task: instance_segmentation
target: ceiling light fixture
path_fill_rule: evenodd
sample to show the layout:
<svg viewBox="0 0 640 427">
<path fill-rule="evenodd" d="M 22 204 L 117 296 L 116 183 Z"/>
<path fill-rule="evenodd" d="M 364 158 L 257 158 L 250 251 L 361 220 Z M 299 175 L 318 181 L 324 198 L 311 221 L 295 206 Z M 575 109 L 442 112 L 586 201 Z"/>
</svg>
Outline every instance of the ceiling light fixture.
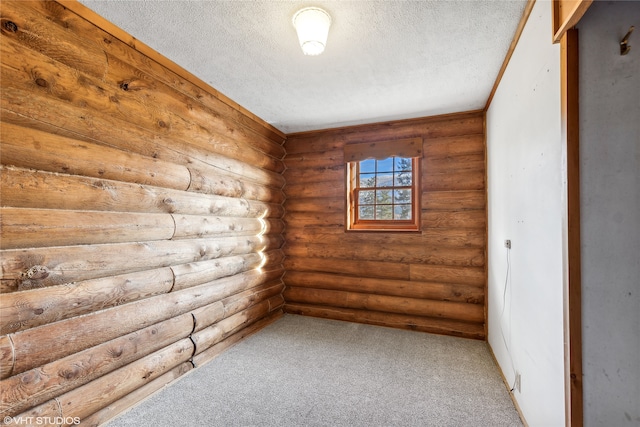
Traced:
<svg viewBox="0 0 640 427">
<path fill-rule="evenodd" d="M 322 9 L 315 7 L 309 7 L 299 10 L 293 17 L 292 23 L 296 29 L 300 45 L 305 55 L 319 55 L 324 51 L 331 21 L 330 15 Z"/>
</svg>

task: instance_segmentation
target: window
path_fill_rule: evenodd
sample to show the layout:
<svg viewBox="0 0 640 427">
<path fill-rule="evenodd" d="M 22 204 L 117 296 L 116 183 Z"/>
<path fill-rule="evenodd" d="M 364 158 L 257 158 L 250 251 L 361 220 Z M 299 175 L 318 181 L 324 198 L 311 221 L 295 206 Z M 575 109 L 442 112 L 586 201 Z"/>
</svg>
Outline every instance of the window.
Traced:
<svg viewBox="0 0 640 427">
<path fill-rule="evenodd" d="M 419 186 L 419 173 L 421 149 L 421 140 L 413 139 L 369 144 L 357 144 L 345 147 L 345 159 L 356 161 L 347 161 L 347 230 L 406 231 L 419 231 L 420 219 Z"/>
</svg>

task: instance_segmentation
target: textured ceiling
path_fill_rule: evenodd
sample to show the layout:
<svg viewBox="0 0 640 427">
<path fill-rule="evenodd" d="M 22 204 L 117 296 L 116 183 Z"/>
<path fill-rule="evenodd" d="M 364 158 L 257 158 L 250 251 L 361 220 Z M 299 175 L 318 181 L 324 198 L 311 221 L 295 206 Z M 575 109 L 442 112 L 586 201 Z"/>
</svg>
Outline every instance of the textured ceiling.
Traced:
<svg viewBox="0 0 640 427">
<path fill-rule="evenodd" d="M 281 1 L 259 0 L 178 1 L 138 0 L 134 1 L 80 0 L 83 4 L 203 80 L 216 89 L 285 133 L 480 109 L 484 107 L 513 37 L 527 0 L 488 1 L 482 0 L 449 1 L 439 0 L 405 1 Z M 309 5 L 323 7 L 333 18 L 325 52 L 317 57 L 303 56 L 291 20 L 296 10 Z"/>
</svg>

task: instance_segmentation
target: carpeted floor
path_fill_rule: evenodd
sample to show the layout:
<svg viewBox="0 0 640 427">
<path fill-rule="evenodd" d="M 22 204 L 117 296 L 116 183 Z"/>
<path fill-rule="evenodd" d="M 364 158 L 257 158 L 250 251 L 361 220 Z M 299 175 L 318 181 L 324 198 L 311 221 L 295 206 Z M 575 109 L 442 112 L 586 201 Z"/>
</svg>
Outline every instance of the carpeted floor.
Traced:
<svg viewBox="0 0 640 427">
<path fill-rule="evenodd" d="M 209 363 L 199 368 L 109 423 L 109 427 L 132 426 L 351 426 L 488 426 L 493 427 L 522 425 L 485 342 L 402 330 L 292 315 L 286 316 L 237 344 Z"/>
</svg>

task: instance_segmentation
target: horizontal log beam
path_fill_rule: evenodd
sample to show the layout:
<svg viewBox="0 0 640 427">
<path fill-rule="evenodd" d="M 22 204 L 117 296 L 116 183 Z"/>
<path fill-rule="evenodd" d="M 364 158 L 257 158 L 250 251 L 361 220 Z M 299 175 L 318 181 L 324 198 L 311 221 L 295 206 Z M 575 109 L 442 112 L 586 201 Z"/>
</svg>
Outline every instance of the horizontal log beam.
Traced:
<svg viewBox="0 0 640 427">
<path fill-rule="evenodd" d="M 427 172 L 422 176 L 421 181 L 422 191 L 428 193 L 434 191 L 466 191 L 481 190 L 485 188 L 485 171 L 483 169 L 469 171 L 465 170 L 460 171 L 452 170 L 439 173 Z"/>
<path fill-rule="evenodd" d="M 9 335 L 14 346 L 14 363 L 11 375 L 16 375 L 20 373 L 116 338 L 139 329 L 194 310 L 273 279 L 268 272 L 252 271 L 217 280 L 198 286 L 153 297 L 79 317 L 75 317 L 39 327 L 18 332 Z M 65 331 L 74 331 L 74 335 L 67 335 L 68 339 L 64 346 L 58 345 L 59 335 Z M 278 277 L 282 274 L 282 270 L 275 270 Z"/>
<path fill-rule="evenodd" d="M 5 416 L 23 411 L 85 384 L 190 335 L 203 315 L 215 304 L 206 306 L 191 312 L 175 317 L 87 349 L 17 375 L 3 381 L 0 396 L 0 415 Z M 216 320 L 217 324 L 206 330 L 221 330 L 220 338 L 227 336 L 244 324 L 250 323 L 272 309 L 269 300 L 282 291 L 282 285 L 263 285 L 227 297 L 220 301 L 224 307 L 221 318 Z M 201 336 L 197 333 L 192 336 L 192 340 L 196 346 L 201 344 Z M 261 307 L 253 307 L 259 303 Z M 207 326 L 201 324 L 200 329 Z"/>
<path fill-rule="evenodd" d="M 193 357 L 193 362 L 197 368 L 198 367 L 208 363 L 224 351 L 248 336 L 253 334 L 258 331 L 279 319 L 283 314 L 281 309 L 276 310 L 271 312 L 266 316 L 252 324 L 245 327 L 234 333 L 224 340 L 216 344 Z"/>
<path fill-rule="evenodd" d="M 163 349 L 148 355 L 138 360 L 57 397 L 58 407 L 62 408 L 62 417 L 78 418 L 82 419 L 92 414 L 150 382 L 167 372 L 189 360 L 193 352 L 193 343 L 188 339 L 183 339 Z M 42 411 L 40 417 L 54 417 L 59 415 Z M 48 405 L 47 402 L 27 412 L 37 411 L 40 407 Z M 24 413 L 16 415 L 16 417 L 24 417 Z"/>
<path fill-rule="evenodd" d="M 421 211 L 421 223 L 423 230 L 428 228 L 463 229 L 469 229 L 486 230 L 486 214 L 484 210 L 461 210 L 457 211 Z"/>
<path fill-rule="evenodd" d="M 288 169 L 283 172 L 283 176 L 286 182 L 299 184 L 306 183 L 312 183 L 327 182 L 343 180 L 345 176 L 345 165 L 341 164 L 328 166 L 321 166 L 313 168 L 306 168 Z"/>
<path fill-rule="evenodd" d="M 237 217 L 270 218 L 280 218 L 284 212 L 282 206 L 278 204 L 213 195 L 207 195 L 170 189 L 91 178 L 41 172 L 2 166 L 0 170 L 0 186 L 2 190 L 2 205 L 13 207 L 70 210 L 85 210 L 154 213 L 170 213 L 190 215 L 207 215 Z"/>
<path fill-rule="evenodd" d="M 296 153 L 288 154 L 284 159 L 284 163 L 287 169 L 297 169 L 308 168 L 312 169 L 325 167 L 326 168 L 333 168 L 344 167 L 344 154 L 342 149 L 337 150 L 323 151 L 314 152 Z"/>
<path fill-rule="evenodd" d="M 424 245 L 426 241 L 432 246 L 456 248 L 461 247 L 471 247 L 480 248 L 484 247 L 485 229 L 427 228 L 423 229 L 421 233 L 390 234 L 386 233 L 346 233 L 341 229 L 330 227 L 319 227 L 309 228 L 289 226 L 284 234 L 288 244 L 301 243 L 315 243 L 333 245 L 355 245 L 359 246 L 386 245 Z"/>
<path fill-rule="evenodd" d="M 74 2 L 62 2 L 54 7 L 38 3 L 32 6 L 40 13 L 45 14 L 55 13 L 59 20 L 55 23 L 61 23 L 75 29 L 85 39 L 98 44 L 110 55 L 135 67 L 142 72 L 149 75 L 149 79 L 157 79 L 186 95 L 194 102 L 199 102 L 228 119 L 253 131 L 278 144 L 283 144 L 284 134 L 212 88 L 207 84 L 134 38 L 119 28 L 102 18 L 82 4 Z"/>
<path fill-rule="evenodd" d="M 167 240 L 172 239 L 176 228 L 174 220 L 170 214 L 150 214 L 119 212 L 53 210 L 47 209 L 10 208 L 0 208 L 0 230 L 2 237 L 0 248 L 5 249 L 30 248 L 50 246 L 69 246 L 73 245 L 118 243 L 142 241 Z"/>
<path fill-rule="evenodd" d="M 450 266 L 419 264 L 410 264 L 410 281 L 432 281 L 445 283 L 462 284 L 466 284 L 476 286 L 485 286 L 486 281 L 485 270 L 481 267 L 470 267 L 462 268 Z"/>
<path fill-rule="evenodd" d="M 285 199 L 284 206 L 287 212 L 287 213 L 298 212 L 312 212 L 316 211 L 335 212 L 344 212 L 345 206 L 345 199 L 343 194 L 337 197 L 303 197 L 292 199 Z"/>
<path fill-rule="evenodd" d="M 0 108 L 3 123 L 9 123 L 24 128 L 28 128 L 74 140 L 110 147 L 178 165 L 186 165 L 190 175 L 189 191 L 232 197 L 240 197 L 253 200 L 272 201 L 272 194 L 277 196 L 285 181 L 281 174 L 265 170 L 203 150 L 199 150 L 179 141 L 166 141 L 161 137 L 147 136 L 141 128 L 123 129 L 109 129 L 108 133 L 99 133 L 92 127 L 86 129 L 84 134 L 27 116 L 5 108 Z M 140 137 L 133 137 L 139 133 Z"/>
<path fill-rule="evenodd" d="M 230 336 L 234 332 L 249 324 L 250 324 L 263 317 L 269 312 L 269 300 L 262 300 L 254 305 L 212 325 L 194 333 L 191 338 L 195 346 L 194 356 Z"/>
<path fill-rule="evenodd" d="M 285 259 L 284 266 L 287 271 L 312 271 L 330 273 L 335 273 L 354 276 L 365 277 L 372 277 L 405 280 L 409 280 L 410 265 L 405 263 L 400 263 L 369 261 L 362 261 L 354 262 L 351 260 L 336 258 L 320 258 L 298 257 L 289 257 Z M 430 281 L 426 279 L 423 281 Z"/>
<path fill-rule="evenodd" d="M 455 155 L 434 155 L 422 158 L 422 167 L 428 177 L 434 174 L 438 174 L 450 172 L 456 173 L 473 172 L 484 172 L 486 164 L 484 149 L 482 152 L 469 154 Z"/>
<path fill-rule="evenodd" d="M 283 189 L 287 197 L 296 198 L 307 198 L 311 197 L 326 198 L 331 198 L 344 197 L 345 193 L 345 187 L 344 180 L 340 180 L 336 181 L 328 181 L 309 183 L 293 183 L 289 184 Z"/>
<path fill-rule="evenodd" d="M 291 287 L 302 287 L 335 290 L 412 298 L 480 304 L 484 302 L 484 287 L 469 285 L 458 285 L 447 283 L 424 282 L 357 277 L 335 274 L 311 272 L 287 271 L 283 279 L 286 286 Z"/>
<path fill-rule="evenodd" d="M 384 247 L 377 247 L 361 245 L 355 246 L 342 246 L 308 243 L 301 244 L 297 243 L 289 243 L 284 249 L 285 254 L 292 257 L 333 258 L 347 259 L 353 262 L 366 261 L 372 261 L 417 264 L 421 264 L 480 267 L 484 266 L 485 261 L 484 248 L 452 248 L 422 245 L 407 245 L 395 244 Z"/>
<path fill-rule="evenodd" d="M 262 252 L 266 250 L 279 248 L 283 242 L 281 235 L 253 236 L 227 237 L 216 239 L 202 239 L 82 246 L 55 247 L 47 248 L 3 250 L 0 262 L 2 269 L 2 291 L 28 290 L 36 287 L 49 286 L 76 281 L 93 279 L 192 262 L 208 260 L 230 256 Z"/>
<path fill-rule="evenodd" d="M 333 307 L 357 309 L 388 313 L 393 313 L 463 321 L 484 324 L 484 306 L 480 304 L 474 304 L 403 297 L 334 290 L 294 287 L 288 286 L 283 294 L 288 304 L 294 304 L 299 303 Z"/>
<path fill-rule="evenodd" d="M 170 292 L 175 282 L 171 268 L 162 268 L 98 279 L 83 281 L 61 285 L 34 289 L 28 291 L 3 294 L 0 300 L 0 334 L 7 334 L 28 329 L 112 307 Z"/>
<path fill-rule="evenodd" d="M 177 291 L 191 287 L 200 285 L 220 278 L 235 275 L 259 267 L 262 259 L 258 253 L 249 254 L 222 258 L 197 262 L 175 265 L 170 267 L 173 273 L 175 278 L 172 290 Z"/>
<path fill-rule="evenodd" d="M 89 142 L 76 140 L 49 133 L 7 123 L 3 123 L 0 132 L 2 140 L 2 164 L 39 170 L 143 184 L 182 190 L 188 190 L 191 180 L 190 172 L 187 167 Z"/>
<path fill-rule="evenodd" d="M 475 210 L 473 209 L 484 210 L 486 207 L 486 194 L 484 190 L 473 190 L 469 191 L 465 190 L 457 191 L 437 191 L 429 192 L 427 197 L 423 197 L 421 201 L 423 210 L 433 211 L 438 210 L 450 211 L 461 210 Z"/>
<path fill-rule="evenodd" d="M 261 137 L 248 135 L 242 128 L 236 128 L 230 133 L 226 126 L 215 119 L 215 114 L 193 103 L 190 111 L 187 105 L 178 103 L 174 97 L 184 97 L 175 92 L 165 93 L 167 88 L 162 83 L 140 80 L 133 69 L 124 79 L 114 75 L 113 67 L 101 78 L 82 74 L 82 85 L 77 84 L 78 70 L 66 64 L 21 44 L 18 37 L 5 37 L 1 50 L 4 58 L 2 70 L 3 88 L 16 94 L 20 91 L 27 91 L 31 94 L 30 101 L 78 110 L 83 109 L 85 114 L 107 116 L 114 122 L 133 124 L 164 136 L 170 131 L 173 138 L 189 141 L 192 145 L 201 147 L 228 157 L 279 173 L 284 169 L 282 162 L 254 148 L 252 141 Z M 32 74 L 21 67 L 19 61 L 39 65 L 37 78 L 40 83 L 34 91 Z M 25 28 L 24 18 L 8 10 L 7 14 L 18 24 L 18 28 Z M 174 107 L 159 110 L 153 105 L 166 105 Z M 36 35 L 40 29 L 27 25 Z M 188 122 L 181 113 L 190 117 Z M 77 112 L 69 117 L 78 116 Z M 126 91 L 122 86 L 126 83 Z"/>
<path fill-rule="evenodd" d="M 82 425 L 88 427 L 98 427 L 104 425 L 109 421 L 121 413 L 133 407 L 137 404 L 157 391 L 163 388 L 193 369 L 193 364 L 190 362 L 183 362 L 183 363 L 168 371 L 152 381 L 141 386 L 125 396 L 106 406 L 89 416 L 82 419 Z"/>
<path fill-rule="evenodd" d="M 188 337 L 193 327 L 193 317 L 187 313 L 119 337 L 96 346 L 11 377 L 3 381 L 0 393 L 0 416 L 12 416 L 87 383 L 176 342 Z"/>
<path fill-rule="evenodd" d="M 284 308 L 285 313 L 297 314 L 309 316 L 389 327 L 432 333 L 449 335 L 483 340 L 485 338 L 484 325 L 481 324 L 411 315 L 378 312 L 346 308 L 326 307 L 315 305 L 287 303 Z"/>
</svg>

